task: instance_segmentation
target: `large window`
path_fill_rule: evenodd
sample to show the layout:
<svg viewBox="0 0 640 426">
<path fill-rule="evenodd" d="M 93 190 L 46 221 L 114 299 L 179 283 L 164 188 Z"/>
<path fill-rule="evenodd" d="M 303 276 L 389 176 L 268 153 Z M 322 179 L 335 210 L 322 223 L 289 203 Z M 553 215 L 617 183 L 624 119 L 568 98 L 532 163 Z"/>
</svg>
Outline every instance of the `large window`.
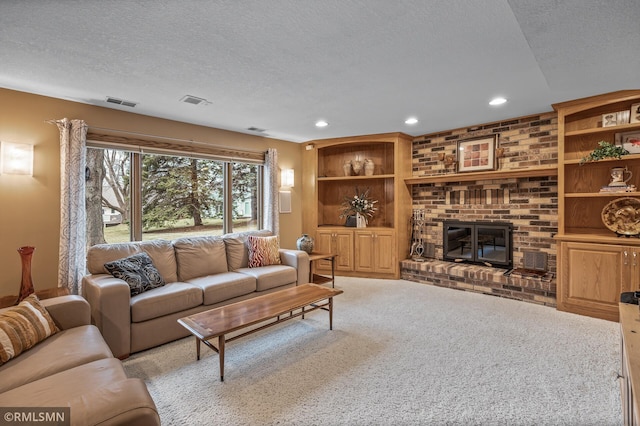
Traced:
<svg viewBox="0 0 640 426">
<path fill-rule="evenodd" d="M 173 239 L 184 236 L 203 235 L 221 235 L 228 232 L 259 229 L 262 214 L 261 165 L 248 162 L 218 160 L 196 155 L 146 153 L 110 148 L 89 147 L 87 151 L 87 232 L 88 246 L 104 242 L 111 243 L 138 240 Z"/>
</svg>

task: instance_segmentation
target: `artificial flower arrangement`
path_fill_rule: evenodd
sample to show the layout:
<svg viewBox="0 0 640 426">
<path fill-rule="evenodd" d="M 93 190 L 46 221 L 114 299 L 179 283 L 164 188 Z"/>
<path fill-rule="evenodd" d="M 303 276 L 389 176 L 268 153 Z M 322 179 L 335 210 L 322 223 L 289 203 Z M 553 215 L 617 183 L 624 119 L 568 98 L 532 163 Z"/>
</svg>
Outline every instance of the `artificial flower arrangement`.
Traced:
<svg viewBox="0 0 640 426">
<path fill-rule="evenodd" d="M 355 189 L 355 195 L 352 197 L 346 197 L 341 205 L 341 211 L 340 218 L 347 218 L 359 214 L 363 216 L 367 224 L 368 222 L 368 218 L 372 218 L 377 209 L 378 208 L 374 205 L 379 201 L 370 199 L 370 189 L 368 188 L 361 193 L 357 187 Z"/>
</svg>

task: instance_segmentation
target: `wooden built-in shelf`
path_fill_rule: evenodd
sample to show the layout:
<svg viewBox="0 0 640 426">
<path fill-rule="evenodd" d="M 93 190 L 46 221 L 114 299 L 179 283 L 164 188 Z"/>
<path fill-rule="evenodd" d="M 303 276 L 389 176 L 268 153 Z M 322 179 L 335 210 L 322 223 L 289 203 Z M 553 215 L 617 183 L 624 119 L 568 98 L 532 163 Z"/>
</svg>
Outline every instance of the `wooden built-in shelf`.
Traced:
<svg viewBox="0 0 640 426">
<path fill-rule="evenodd" d="M 571 229 L 562 234 L 559 233 L 554 236 L 555 239 L 562 241 L 569 241 L 590 243 L 613 244 L 632 246 L 640 246 L 640 238 L 633 236 L 628 237 L 622 236 L 618 236 L 610 230 L 592 229 L 585 228 L 583 229 Z"/>
<path fill-rule="evenodd" d="M 429 184 L 453 182 L 466 182 L 482 180 L 492 180 L 514 178 L 533 177 L 552 176 L 556 176 L 558 172 L 556 164 L 551 166 L 545 166 L 525 168 L 478 172 L 448 174 L 424 176 L 407 178 L 405 180 L 405 185 Z"/>
<path fill-rule="evenodd" d="M 603 127 L 592 128 L 570 131 L 565 132 L 565 137 L 577 136 L 584 135 L 589 135 L 597 133 L 601 133 L 615 131 L 630 131 L 640 129 L 640 124 L 636 123 L 630 124 L 623 124 L 615 126 Z"/>
<path fill-rule="evenodd" d="M 379 174 L 381 175 L 361 176 L 348 176 L 326 177 L 318 177 L 317 180 L 320 181 L 334 181 L 357 180 L 366 180 L 379 179 L 394 178 L 394 174 Z"/>
<path fill-rule="evenodd" d="M 596 198 L 605 197 L 603 198 L 611 197 L 615 198 L 622 197 L 640 197 L 640 192 L 599 192 L 595 193 L 566 193 L 563 195 L 567 198 Z"/>
<path fill-rule="evenodd" d="M 596 161 L 588 162 L 583 163 L 583 166 L 587 166 L 588 164 L 606 162 L 615 162 L 629 160 L 635 160 L 640 159 L 640 154 L 627 154 L 629 155 L 624 155 L 619 158 L 607 158 Z M 564 164 L 580 164 L 581 159 L 569 159 L 564 161 Z"/>
</svg>

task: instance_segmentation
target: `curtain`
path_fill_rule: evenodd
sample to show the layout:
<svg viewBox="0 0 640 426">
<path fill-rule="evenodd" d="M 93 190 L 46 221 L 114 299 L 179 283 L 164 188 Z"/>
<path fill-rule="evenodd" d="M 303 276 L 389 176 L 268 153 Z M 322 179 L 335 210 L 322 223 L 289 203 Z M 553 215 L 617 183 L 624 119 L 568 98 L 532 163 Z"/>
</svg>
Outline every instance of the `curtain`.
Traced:
<svg viewBox="0 0 640 426">
<path fill-rule="evenodd" d="M 264 221 L 263 228 L 271 231 L 275 235 L 279 235 L 279 222 L 278 199 L 278 173 L 277 150 L 270 147 L 265 154 L 264 173 L 264 187 L 263 191 L 264 195 L 264 200 L 263 211 Z"/>
<path fill-rule="evenodd" d="M 56 121 L 60 134 L 61 195 L 61 215 L 59 253 L 58 286 L 68 288 L 71 294 L 82 294 L 81 281 L 86 269 L 86 221 L 85 198 L 86 138 L 87 126 L 83 120 L 70 120 L 65 118 Z"/>
</svg>

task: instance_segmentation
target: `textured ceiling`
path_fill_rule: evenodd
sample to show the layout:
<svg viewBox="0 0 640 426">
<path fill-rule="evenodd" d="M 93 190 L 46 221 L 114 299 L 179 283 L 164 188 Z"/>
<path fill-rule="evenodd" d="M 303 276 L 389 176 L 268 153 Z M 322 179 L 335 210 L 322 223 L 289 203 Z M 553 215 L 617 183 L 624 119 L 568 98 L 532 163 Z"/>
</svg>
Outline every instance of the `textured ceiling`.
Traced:
<svg viewBox="0 0 640 426">
<path fill-rule="evenodd" d="M 640 87 L 640 0 L 319 0 L 242 0 L 214 1 L 192 0 L 88 0 L 76 1 L 0 0 L 0 87 L 181 121 L 253 134 L 249 127 L 265 129 L 264 135 L 291 141 L 397 131 L 417 135 L 547 111 L 553 103 L 616 90 Z M 194 106 L 180 101 L 186 94 L 205 99 L 209 102 Z M 134 108 L 106 103 L 107 96 L 137 103 Z M 498 94 L 510 100 L 500 107 L 488 107 L 488 101 Z M 320 129 L 313 125 L 319 119 L 326 119 L 330 126 Z M 403 122 L 412 115 L 420 121 L 411 127 Z"/>
</svg>

